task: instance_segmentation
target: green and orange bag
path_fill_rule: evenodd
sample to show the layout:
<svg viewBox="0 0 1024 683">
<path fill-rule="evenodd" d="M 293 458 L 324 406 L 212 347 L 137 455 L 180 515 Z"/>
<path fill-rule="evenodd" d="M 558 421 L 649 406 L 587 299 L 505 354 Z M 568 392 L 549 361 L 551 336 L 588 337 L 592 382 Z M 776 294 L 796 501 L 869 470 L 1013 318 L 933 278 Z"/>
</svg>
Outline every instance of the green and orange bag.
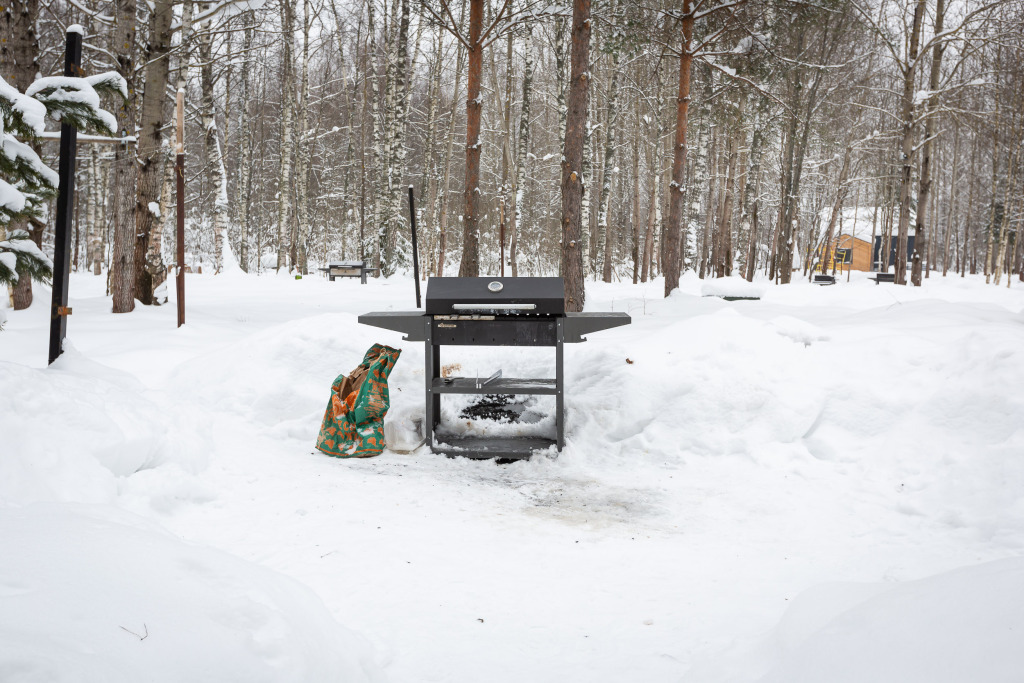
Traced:
<svg viewBox="0 0 1024 683">
<path fill-rule="evenodd" d="M 389 408 L 388 377 L 402 350 L 376 344 L 367 351 L 360 366 L 347 375 L 339 375 L 332 385 L 332 394 L 325 413 L 315 448 L 328 455 L 341 458 L 378 456 L 385 447 L 383 420 Z"/>
</svg>

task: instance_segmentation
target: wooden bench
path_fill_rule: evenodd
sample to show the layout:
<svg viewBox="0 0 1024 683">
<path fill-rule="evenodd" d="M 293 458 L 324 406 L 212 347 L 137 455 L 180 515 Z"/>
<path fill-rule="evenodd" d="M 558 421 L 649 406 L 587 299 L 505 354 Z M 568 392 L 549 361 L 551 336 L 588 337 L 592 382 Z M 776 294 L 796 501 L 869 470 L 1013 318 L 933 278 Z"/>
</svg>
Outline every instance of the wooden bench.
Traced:
<svg viewBox="0 0 1024 683">
<path fill-rule="evenodd" d="M 877 285 L 883 282 L 890 283 L 895 283 L 895 273 L 889 273 L 877 272 L 874 278 L 868 278 L 875 281 L 876 285 Z"/>
<path fill-rule="evenodd" d="M 327 267 L 321 267 L 319 270 L 326 273 L 332 283 L 338 277 L 358 277 L 363 285 L 367 283 L 367 274 L 376 272 L 380 269 L 371 267 L 364 261 L 359 262 L 330 262 Z"/>
<path fill-rule="evenodd" d="M 820 275 L 814 275 L 813 279 L 813 283 L 819 285 L 836 285 L 836 278 L 832 275 L 828 275 L 822 274 Z"/>
</svg>

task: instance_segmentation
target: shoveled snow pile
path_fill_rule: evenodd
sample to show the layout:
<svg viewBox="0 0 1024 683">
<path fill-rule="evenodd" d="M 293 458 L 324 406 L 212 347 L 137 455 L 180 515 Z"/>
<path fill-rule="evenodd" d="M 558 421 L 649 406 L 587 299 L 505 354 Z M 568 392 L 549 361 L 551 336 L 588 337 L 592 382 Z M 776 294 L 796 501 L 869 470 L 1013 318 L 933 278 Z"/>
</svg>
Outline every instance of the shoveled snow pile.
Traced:
<svg viewBox="0 0 1024 683">
<path fill-rule="evenodd" d="M 857 273 L 833 287 L 755 283 L 761 300 L 733 302 L 703 295 L 706 283 L 687 273 L 673 297 L 661 297 L 663 283 L 587 283 L 587 310 L 627 311 L 633 322 L 566 347 L 566 447 L 559 455 L 508 465 L 438 457 L 423 447 L 359 461 L 329 459 L 312 448 L 333 380 L 356 365 L 373 342 L 403 349 L 392 376 L 388 433 L 415 447 L 414 425 L 423 415 L 423 345 L 356 322 L 360 312 L 412 309 L 412 283 L 401 276 L 368 282 L 282 275 L 188 275 L 188 324 L 176 329 L 174 305 L 112 317 L 102 278 L 77 273 L 72 279 L 71 353 L 44 370 L 49 297 L 27 311 L 10 311 L 0 345 L 0 548 L 31 548 L 31 558 L 0 556 L 0 642 L 12 633 L 39 644 L 32 660 L 73 671 L 78 651 L 108 652 L 107 680 L 122 681 L 117 662 L 170 636 L 166 624 L 178 621 L 226 648 L 248 679 L 288 679 L 281 669 L 373 678 L 372 659 L 395 681 L 694 681 L 698 683 L 871 680 L 909 683 L 1004 680 L 1002 672 L 1024 670 L 1020 653 L 1007 639 L 1020 632 L 1024 496 L 1024 288 L 986 287 L 982 278 L 930 278 L 921 289 L 876 285 Z M 444 347 L 440 363 L 457 376 L 551 377 L 553 349 Z M 489 434 L 551 433 L 551 397 L 522 398 L 523 421 L 465 420 L 468 395 L 442 400 L 444 429 Z M 88 635 L 44 600 L 92 599 L 48 557 L 116 584 L 126 572 L 124 599 L 94 603 Z M 149 582 L 134 547 L 152 548 L 162 567 Z M 37 601 L 9 619 L 6 600 Z M 329 615 L 362 634 L 374 647 L 327 621 Z M 77 540 L 96 528 L 96 553 Z M 220 680 L 189 668 L 181 679 Z"/>
</svg>

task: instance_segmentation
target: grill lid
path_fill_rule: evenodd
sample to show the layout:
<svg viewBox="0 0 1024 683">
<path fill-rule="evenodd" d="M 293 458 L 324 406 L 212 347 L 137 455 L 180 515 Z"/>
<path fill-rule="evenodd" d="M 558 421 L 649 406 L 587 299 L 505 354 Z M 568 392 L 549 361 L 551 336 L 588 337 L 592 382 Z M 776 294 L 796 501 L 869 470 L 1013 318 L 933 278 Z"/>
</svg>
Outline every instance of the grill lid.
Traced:
<svg viewBox="0 0 1024 683">
<path fill-rule="evenodd" d="M 565 315 L 563 278 L 557 277 L 479 277 L 471 278 L 449 277 L 433 277 L 428 280 L 425 301 L 425 310 L 428 315 L 443 315 L 484 313 L 506 315 Z"/>
</svg>

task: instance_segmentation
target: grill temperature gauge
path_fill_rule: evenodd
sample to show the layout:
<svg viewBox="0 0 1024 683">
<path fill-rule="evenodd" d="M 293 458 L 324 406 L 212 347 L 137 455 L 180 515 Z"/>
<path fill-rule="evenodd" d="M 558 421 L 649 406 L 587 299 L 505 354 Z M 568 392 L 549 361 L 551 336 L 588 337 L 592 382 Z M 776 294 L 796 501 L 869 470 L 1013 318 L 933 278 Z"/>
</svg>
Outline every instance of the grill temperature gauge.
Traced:
<svg viewBox="0 0 1024 683">
<path fill-rule="evenodd" d="M 503 288 L 503 284 L 499 281 L 493 281 L 488 284 L 488 290 L 494 293 L 500 292 Z"/>
</svg>

